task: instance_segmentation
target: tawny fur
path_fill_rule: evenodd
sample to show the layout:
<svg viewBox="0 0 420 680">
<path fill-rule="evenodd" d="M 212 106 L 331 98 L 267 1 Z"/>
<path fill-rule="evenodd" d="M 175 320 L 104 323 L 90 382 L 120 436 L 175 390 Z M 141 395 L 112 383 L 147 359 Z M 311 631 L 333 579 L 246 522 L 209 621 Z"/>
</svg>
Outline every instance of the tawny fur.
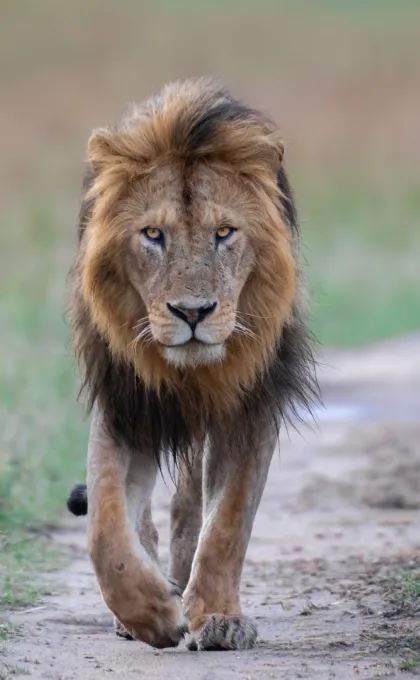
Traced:
<svg viewBox="0 0 420 680">
<path fill-rule="evenodd" d="M 283 165 L 284 148 L 275 125 L 262 114 L 246 107 L 213 82 L 203 79 L 168 85 L 158 97 L 132 109 L 115 126 L 96 130 L 90 138 L 79 226 L 79 249 L 73 269 L 70 317 L 74 345 L 90 407 L 95 407 L 89 450 L 88 476 L 90 553 L 105 601 L 130 635 L 159 646 L 177 644 L 186 626 L 176 593 L 160 571 L 156 556 L 157 537 L 149 511 L 156 471 L 163 457 L 171 453 L 179 471 L 178 488 L 172 507 L 171 574 L 184 592 L 184 609 L 192 636 L 191 648 L 244 648 L 254 645 L 257 627 L 241 615 L 239 584 L 245 554 L 281 422 L 318 397 L 311 343 L 307 327 L 304 286 L 299 264 L 299 238 L 294 201 Z M 177 305 L 214 306 L 214 311 L 193 331 L 170 310 Z M 165 248 L 148 243 L 143 230 L 152 227 L 165 235 Z M 224 226 L 233 227 L 229 241 L 218 243 L 216 233 Z M 83 511 L 79 488 L 74 497 L 79 515 Z"/>
</svg>

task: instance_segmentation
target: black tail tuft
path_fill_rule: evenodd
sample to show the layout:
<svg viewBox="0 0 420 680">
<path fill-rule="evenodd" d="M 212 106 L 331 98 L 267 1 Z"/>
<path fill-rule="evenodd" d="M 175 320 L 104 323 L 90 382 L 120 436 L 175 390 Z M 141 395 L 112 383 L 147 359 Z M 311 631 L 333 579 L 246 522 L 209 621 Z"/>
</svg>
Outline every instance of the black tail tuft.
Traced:
<svg viewBox="0 0 420 680">
<path fill-rule="evenodd" d="M 87 488 L 86 484 L 77 484 L 73 488 L 67 501 L 67 508 L 73 515 L 78 516 L 82 516 L 87 514 L 88 508 L 87 492 Z"/>
</svg>

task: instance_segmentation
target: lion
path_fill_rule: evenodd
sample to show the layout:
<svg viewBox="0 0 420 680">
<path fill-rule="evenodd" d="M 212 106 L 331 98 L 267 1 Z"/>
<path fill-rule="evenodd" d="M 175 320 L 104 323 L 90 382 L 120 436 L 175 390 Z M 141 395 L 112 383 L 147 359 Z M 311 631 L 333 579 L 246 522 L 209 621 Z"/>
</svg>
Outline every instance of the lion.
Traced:
<svg viewBox="0 0 420 680">
<path fill-rule="evenodd" d="M 276 125 L 263 114 L 244 105 L 214 81 L 206 78 L 168 84 L 158 96 L 131 108 L 116 124 L 94 130 L 89 140 L 79 224 L 79 247 L 71 275 L 70 321 L 73 342 L 92 419 L 88 449 L 87 484 L 77 486 L 67 502 L 73 514 L 88 514 L 88 550 L 104 601 L 114 615 L 117 633 L 159 648 L 177 646 L 185 635 L 189 650 L 250 649 L 257 640 L 257 625 L 242 612 L 239 589 L 245 555 L 281 425 L 300 405 L 309 408 L 318 395 L 312 342 L 307 323 L 305 287 L 299 262 L 299 235 L 294 199 L 283 164 L 284 147 Z M 169 575 L 163 574 L 157 554 L 157 533 L 151 515 L 151 498 L 157 475 L 165 463 L 176 474 L 176 490 L 171 502 L 171 535 Z"/>
</svg>

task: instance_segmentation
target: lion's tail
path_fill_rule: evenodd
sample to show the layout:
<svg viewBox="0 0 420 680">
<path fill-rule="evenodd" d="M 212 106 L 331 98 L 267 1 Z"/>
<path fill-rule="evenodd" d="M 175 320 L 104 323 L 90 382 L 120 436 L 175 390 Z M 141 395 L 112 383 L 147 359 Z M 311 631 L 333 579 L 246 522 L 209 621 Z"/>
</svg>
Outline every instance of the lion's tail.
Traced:
<svg viewBox="0 0 420 680">
<path fill-rule="evenodd" d="M 82 516 L 87 514 L 88 509 L 87 488 L 86 484 L 76 484 L 72 490 L 67 500 L 67 508 L 73 515 L 78 516 Z"/>
</svg>

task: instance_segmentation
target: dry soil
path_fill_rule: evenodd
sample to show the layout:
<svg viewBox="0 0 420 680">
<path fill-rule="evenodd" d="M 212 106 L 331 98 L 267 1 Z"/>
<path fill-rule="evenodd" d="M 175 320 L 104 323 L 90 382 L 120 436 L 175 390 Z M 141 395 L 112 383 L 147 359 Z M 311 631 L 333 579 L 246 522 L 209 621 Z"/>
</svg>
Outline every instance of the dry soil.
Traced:
<svg viewBox="0 0 420 680">
<path fill-rule="evenodd" d="M 68 518 L 54 539 L 69 557 L 68 567 L 52 576 L 52 589 L 59 593 L 46 599 L 40 607 L 13 615 L 14 622 L 21 625 L 21 635 L 8 645 L 8 662 L 28 671 L 31 677 L 57 680 L 131 678 L 189 680 L 331 678 L 382 678 L 407 677 L 399 667 L 409 653 L 404 648 L 419 642 L 419 631 L 412 610 L 400 606 L 399 579 L 401 572 L 415 568 L 419 563 L 420 475 L 420 338 L 410 337 L 351 353 L 325 353 L 320 374 L 326 408 L 316 413 L 318 424 L 283 433 L 279 455 L 275 455 L 248 552 L 242 580 L 243 609 L 258 621 L 261 636 L 257 647 L 249 652 L 188 652 L 184 644 L 175 650 L 156 651 L 140 643 L 115 638 L 111 616 L 102 601 L 85 550 L 85 521 Z M 160 533 L 160 550 L 164 563 L 168 552 L 168 513 L 171 484 L 160 481 L 155 498 L 155 517 Z"/>
</svg>

